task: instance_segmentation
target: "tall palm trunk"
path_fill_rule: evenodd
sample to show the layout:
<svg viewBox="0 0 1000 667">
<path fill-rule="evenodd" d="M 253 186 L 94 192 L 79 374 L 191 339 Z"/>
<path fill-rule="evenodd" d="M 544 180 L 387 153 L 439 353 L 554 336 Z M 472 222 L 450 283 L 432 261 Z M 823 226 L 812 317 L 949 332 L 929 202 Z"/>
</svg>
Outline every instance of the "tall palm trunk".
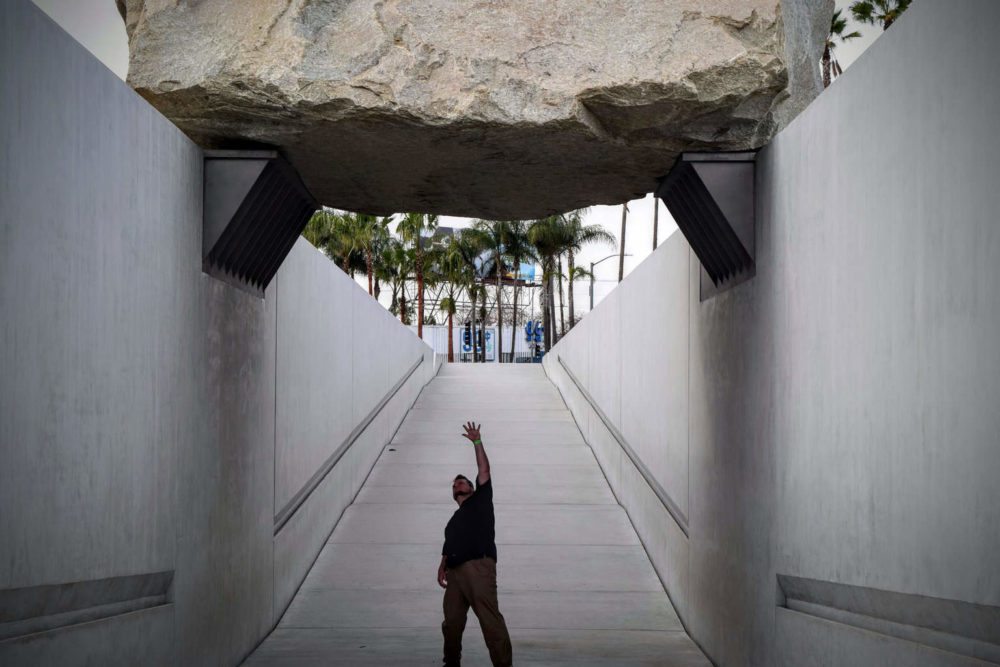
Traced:
<svg viewBox="0 0 1000 667">
<path fill-rule="evenodd" d="M 469 289 L 469 295 L 471 306 L 470 316 L 471 318 L 471 343 L 473 359 L 473 363 L 478 362 L 477 342 L 476 338 L 477 334 L 476 317 L 476 294 L 474 289 Z"/>
<path fill-rule="evenodd" d="M 366 266 L 368 282 L 368 292 L 370 296 L 374 295 L 373 288 L 373 261 L 371 249 L 366 247 Z"/>
<path fill-rule="evenodd" d="M 571 247 L 568 251 L 567 263 L 569 283 L 568 298 L 568 305 L 570 329 L 572 329 L 575 324 L 574 309 L 574 301 L 573 288 L 574 284 L 573 280 L 574 264 L 574 254 Z"/>
<path fill-rule="evenodd" d="M 555 293 L 553 280 L 550 276 L 549 288 L 548 290 L 550 318 L 552 329 L 550 336 L 550 344 L 554 346 L 557 341 L 555 326 L 556 328 L 555 301 Z"/>
<path fill-rule="evenodd" d="M 623 204 L 621 224 L 620 257 L 618 282 L 621 282 L 623 278 L 623 272 L 625 249 L 626 222 L 627 216 L 627 204 Z"/>
<path fill-rule="evenodd" d="M 487 301 L 488 295 L 484 281 L 484 286 L 482 292 L 482 305 L 480 306 L 481 312 L 481 328 L 482 348 L 480 354 L 480 363 L 486 363 L 486 322 L 486 318 L 488 313 L 487 308 Z"/>
<path fill-rule="evenodd" d="M 498 329 L 498 334 L 496 348 L 499 357 L 498 362 L 502 364 L 502 352 L 503 348 L 502 343 L 503 340 L 502 335 L 503 326 L 502 313 L 502 276 L 501 259 L 498 254 L 495 261 L 497 274 L 496 289 Z"/>
<path fill-rule="evenodd" d="M 515 256 L 514 261 L 514 272 L 513 303 L 512 312 L 512 333 L 510 345 L 510 362 L 513 363 L 515 359 L 515 345 L 518 335 L 516 330 L 517 324 L 517 306 L 519 289 L 518 284 L 518 278 L 520 266 L 520 258 Z"/>
<path fill-rule="evenodd" d="M 374 282 L 374 288 L 373 295 L 376 300 L 378 300 L 380 295 L 381 289 L 379 278 L 376 275 Z"/>
<path fill-rule="evenodd" d="M 424 293 L 422 253 L 420 245 L 419 233 L 416 242 L 416 275 L 418 294 L 418 337 L 422 339 L 422 330 L 424 318 Z"/>
<path fill-rule="evenodd" d="M 454 363 L 453 336 L 453 319 L 454 299 L 452 296 L 451 305 L 448 310 L 448 363 Z"/>
<path fill-rule="evenodd" d="M 829 43 L 825 47 L 821 61 L 822 65 L 822 80 L 824 89 L 829 87 L 831 83 L 831 55 Z"/>
<path fill-rule="evenodd" d="M 401 290 L 400 303 L 400 313 L 401 321 L 405 326 L 406 314 L 406 307 L 405 282 Z"/>
<path fill-rule="evenodd" d="M 653 200 L 654 208 L 653 235 L 653 239 L 652 243 L 654 252 L 656 250 L 658 242 L 658 211 L 659 207 L 658 200 L 654 194 Z"/>
<path fill-rule="evenodd" d="M 549 308 L 550 304 L 549 294 L 551 281 L 551 272 L 550 268 L 551 264 L 550 260 L 546 259 L 543 263 L 542 300 L 541 304 L 543 320 L 543 340 L 546 352 L 551 348 L 551 313 Z"/>
<path fill-rule="evenodd" d="M 559 308 L 560 330 L 559 336 L 557 340 L 565 335 L 566 331 L 565 319 L 564 302 L 565 299 L 564 294 L 562 267 L 562 257 L 560 254 L 557 258 L 557 274 L 559 298 Z"/>
</svg>

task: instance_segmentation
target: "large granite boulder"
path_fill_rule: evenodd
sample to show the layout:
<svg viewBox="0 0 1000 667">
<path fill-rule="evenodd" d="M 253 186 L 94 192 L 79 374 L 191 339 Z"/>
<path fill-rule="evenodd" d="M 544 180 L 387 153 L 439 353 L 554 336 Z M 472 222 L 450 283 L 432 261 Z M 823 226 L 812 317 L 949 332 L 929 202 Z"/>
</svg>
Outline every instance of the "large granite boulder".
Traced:
<svg viewBox="0 0 1000 667">
<path fill-rule="evenodd" d="M 198 143 L 213 148 L 276 146 L 291 160 L 316 198 L 326 205 L 378 214 L 411 211 L 494 218 L 531 218 L 600 203 L 618 203 L 652 191 L 681 150 L 743 150 L 763 145 L 820 91 L 818 64 L 835 0 L 199 0 L 117 0 L 131 41 L 128 83 Z"/>
</svg>

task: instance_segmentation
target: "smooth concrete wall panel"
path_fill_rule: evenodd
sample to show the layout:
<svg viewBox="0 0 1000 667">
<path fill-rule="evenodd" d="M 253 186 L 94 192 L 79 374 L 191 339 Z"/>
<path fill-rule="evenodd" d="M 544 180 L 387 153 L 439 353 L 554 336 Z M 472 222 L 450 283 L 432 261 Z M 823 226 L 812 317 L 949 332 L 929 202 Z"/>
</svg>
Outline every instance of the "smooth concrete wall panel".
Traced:
<svg viewBox="0 0 1000 667">
<path fill-rule="evenodd" d="M 644 313 L 641 318 L 633 317 L 623 321 L 621 349 L 621 416 L 618 426 L 625 439 L 683 513 L 688 514 L 688 350 L 689 250 L 679 231 L 661 243 L 662 250 L 653 254 L 626 279 L 627 286 L 621 290 L 621 313 Z"/>
<path fill-rule="evenodd" d="M 586 386 L 590 385 L 590 343 L 593 327 L 597 326 L 598 318 L 583 317 L 577 323 L 559 343 L 559 355 L 571 369 L 580 382 Z M 597 308 L 602 308 L 604 303 L 600 303 Z"/>
<path fill-rule="evenodd" d="M 779 607 L 775 618 L 777 644 L 775 665 L 779 667 L 838 667 L 844 665 L 877 665 L 881 667 L 909 667 L 915 665 L 922 667 L 986 667 L 997 663 L 961 656 L 913 642 L 859 629 L 843 624 Z"/>
<path fill-rule="evenodd" d="M 337 463 L 318 483 L 299 508 L 274 537 L 275 605 L 276 621 L 288 606 L 343 512 L 353 500 L 388 440 L 405 416 L 423 385 L 433 377 L 433 352 L 364 292 L 360 290 L 325 258 L 320 258 L 337 274 L 331 278 L 346 284 L 344 301 L 328 303 L 331 308 L 351 313 L 355 333 L 350 347 L 338 349 L 337 354 L 347 358 L 352 370 L 347 375 L 327 377 L 324 401 L 338 401 L 351 407 L 351 430 L 368 416 L 423 355 L 423 361 L 356 438 Z M 342 438 L 328 442 L 326 455 L 317 468 L 341 445 Z M 294 443 L 288 443 L 288 452 L 294 456 Z M 281 267 L 277 280 L 285 280 Z M 304 291 L 309 292 L 309 285 L 299 285 Z"/>
<path fill-rule="evenodd" d="M 588 386 L 592 397 L 607 417 L 615 424 L 620 424 L 621 376 L 621 359 L 622 355 L 621 342 L 622 325 L 620 315 L 621 291 L 615 290 L 605 298 L 594 312 L 597 316 L 592 324 L 593 330 L 587 338 L 588 344 L 589 370 Z"/>
<path fill-rule="evenodd" d="M 1000 605 L 1000 571 L 982 566 L 994 559 L 1000 540 L 1000 485 L 999 413 L 1000 367 L 996 333 L 1000 324 L 1000 237 L 996 220 L 1000 204 L 995 161 L 1000 149 L 995 110 L 1000 104 L 1000 85 L 988 56 L 1000 19 L 996 2 L 917 4 L 850 70 L 800 124 L 794 124 L 765 152 L 761 167 L 767 187 L 760 195 L 779 233 L 817 258 L 816 246 L 829 239 L 826 262 L 838 270 L 813 280 L 809 290 L 789 305 L 789 319 L 802 330 L 776 329 L 776 347 L 788 350 L 775 372 L 793 376 L 796 386 L 781 389 L 781 399 L 796 389 L 808 397 L 806 408 L 819 418 L 800 410 L 775 423 L 781 498 L 811 498 L 811 503 L 782 503 L 778 520 L 783 572 L 808 571 L 816 578 L 838 578 L 857 585 Z M 863 94 L 870 109 L 902 116 L 881 132 L 861 122 L 868 113 L 852 103 Z M 805 182 L 797 168 L 820 160 L 831 165 L 829 186 Z M 817 208 L 824 210 L 837 231 L 816 232 L 795 223 Z M 789 291 L 799 278 L 788 263 L 775 263 L 772 289 Z M 835 535 L 810 535 L 811 526 L 822 516 L 831 516 Z M 819 126 L 832 135 L 820 142 L 811 138 Z M 927 44 L 947 24 L 949 38 Z M 793 375 L 787 370 L 808 364 L 809 372 Z M 809 197 L 790 196 L 799 187 L 808 189 Z M 887 70 L 900 73 L 888 82 L 881 74 Z"/>
<path fill-rule="evenodd" d="M 768 359 L 746 351 L 753 349 L 759 334 L 748 322 L 752 312 L 751 283 L 745 283 L 711 300 L 698 304 L 698 262 L 692 257 L 691 303 L 697 304 L 692 315 L 690 373 L 690 563 L 690 599 L 696 607 L 685 618 L 690 633 L 718 664 L 772 664 L 771 638 L 776 592 L 775 574 L 766 572 L 770 564 L 775 477 L 773 460 L 760 431 L 781 407 L 771 410 Z"/>
<path fill-rule="evenodd" d="M 180 453 L 177 473 L 184 482 L 181 486 L 174 595 L 180 663 L 189 664 L 225 664 L 246 655 L 273 624 L 273 544 L 275 360 L 276 288 L 272 282 L 263 300 L 204 274 L 200 275 L 201 329 L 205 334 L 200 359 L 203 427 L 198 437 L 185 441 Z"/>
<path fill-rule="evenodd" d="M 190 271 L 197 253 L 201 202 L 201 152 L 144 103 L 30 3 L 6 1 L 0 9 L 0 170 L 0 328 L 2 332 L 0 406 L 0 589 L 103 578 L 118 572 L 141 573 L 173 569 L 177 490 L 176 463 L 181 442 L 194 436 L 187 416 L 196 410 L 197 398 L 186 391 L 194 377 L 192 350 L 197 349 L 199 331 L 188 324 L 198 314 L 197 271 Z M 167 165 L 175 167 L 158 180 L 147 177 Z M 146 147 L 140 154 L 130 148 L 138 143 Z"/>
<path fill-rule="evenodd" d="M 46 585 L 71 584 L 88 593 L 60 600 L 60 605 L 88 613 L 117 588 L 118 577 L 169 577 L 165 605 L 60 627 L 60 607 L 48 617 L 56 629 L 0 642 L 1 664 L 236 664 L 246 656 L 273 625 L 383 446 L 434 369 L 435 359 L 426 347 L 303 240 L 297 244 L 262 299 L 201 273 L 203 153 L 27 0 L 0 2 L 0 370 L 0 597 L 42 601 Z M 426 361 L 382 411 L 275 538 L 275 514 L 320 466 L 422 353 Z M 402 353 L 368 346 L 371 385 L 355 393 L 353 331 L 362 331 Z"/>
<path fill-rule="evenodd" d="M 392 354 L 387 352 L 392 349 L 387 333 L 393 329 L 376 324 L 373 318 L 376 310 L 385 310 L 373 299 L 353 299 L 351 321 L 361 326 L 356 328 L 352 343 L 353 378 L 350 384 L 352 391 L 351 395 L 344 397 L 353 403 L 352 423 L 356 423 L 365 418 L 386 392 L 399 378 L 390 378 L 390 367 L 396 367 L 391 362 Z"/>
<path fill-rule="evenodd" d="M 21 638 L 0 642 L 0 657 L 5 665 L 23 665 L 33 667 L 63 667 L 70 664 L 131 667 L 135 665 L 170 665 L 183 664 L 178 655 L 174 629 L 175 607 L 169 604 L 115 616 L 105 620 L 72 625 L 54 631 L 35 633 Z"/>
<path fill-rule="evenodd" d="M 274 537 L 275 619 L 285 610 L 345 508 L 351 503 L 392 432 L 404 417 L 420 387 L 430 379 L 431 355 L 359 434 L 356 430 L 429 348 L 304 239 L 300 239 L 277 275 L 278 340 L 276 465 L 283 474 L 276 479 L 276 510 L 280 511 L 304 487 L 308 492 L 293 515 Z M 354 440 L 332 469 L 318 480 L 317 474 L 353 433 Z"/>
<path fill-rule="evenodd" d="M 546 359 L 546 369 L 578 419 L 589 423 L 587 436 L 692 636 L 718 665 L 905 665 L 969 664 L 962 632 L 975 633 L 978 610 L 1000 607 L 1000 570 L 991 566 L 1000 547 L 1000 479 L 999 414 L 1000 244 L 996 216 L 1000 203 L 993 160 L 1000 152 L 994 110 L 1000 106 L 1000 91 L 990 56 L 1000 13 L 997 3 L 968 0 L 957 3 L 917 3 L 757 157 L 756 277 L 705 302 L 700 300 L 698 259 L 679 243 L 674 261 L 660 259 L 674 249 L 662 247 L 618 288 L 619 306 L 592 312 Z M 689 455 L 687 581 L 661 564 L 683 562 L 683 540 L 669 538 L 670 523 L 643 496 L 643 483 L 622 460 L 615 473 L 614 447 L 556 362 L 556 354 L 568 360 L 589 337 L 590 367 L 584 384 L 667 491 L 678 485 L 669 442 L 656 447 L 637 420 L 653 390 L 632 391 L 659 375 L 661 408 L 668 416 L 684 402 L 669 398 L 669 389 L 686 386 Z M 777 575 L 801 577 L 847 591 L 856 586 L 886 615 L 872 617 L 891 633 L 891 616 L 905 612 L 891 596 L 911 593 L 927 604 L 924 623 L 950 623 L 952 653 L 920 643 L 938 641 L 922 626 L 903 630 L 914 642 L 785 609 Z M 690 370 L 685 381 L 677 356 L 666 353 L 678 331 L 664 337 L 645 368 L 635 362 L 644 334 L 621 335 L 622 353 L 597 354 L 615 325 L 597 320 L 614 317 L 623 324 L 687 320 Z M 601 388 L 620 363 L 622 378 L 621 422 L 605 409 L 612 394 Z M 687 302 L 670 297 L 677 282 L 667 275 L 687 271 Z"/>
<path fill-rule="evenodd" d="M 355 285 L 343 271 L 330 271 L 330 260 L 301 237 L 275 277 L 278 318 L 277 362 L 276 457 L 275 514 L 279 514 L 351 432 L 355 424 L 352 392 L 354 355 L 350 354 L 356 330 L 350 324 L 353 320 L 353 300 Z"/>
</svg>

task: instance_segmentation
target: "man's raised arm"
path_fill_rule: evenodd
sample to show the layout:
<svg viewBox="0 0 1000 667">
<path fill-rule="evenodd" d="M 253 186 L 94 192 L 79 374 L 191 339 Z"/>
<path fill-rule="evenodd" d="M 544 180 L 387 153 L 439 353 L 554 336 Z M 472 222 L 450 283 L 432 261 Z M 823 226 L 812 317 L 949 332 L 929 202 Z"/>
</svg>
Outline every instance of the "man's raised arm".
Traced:
<svg viewBox="0 0 1000 667">
<path fill-rule="evenodd" d="M 464 436 L 474 443 L 475 451 L 478 469 L 477 482 L 477 486 L 483 484 L 490 479 L 490 465 L 482 443 L 480 431 L 481 424 L 477 425 L 471 421 L 462 427 L 465 431 Z"/>
</svg>

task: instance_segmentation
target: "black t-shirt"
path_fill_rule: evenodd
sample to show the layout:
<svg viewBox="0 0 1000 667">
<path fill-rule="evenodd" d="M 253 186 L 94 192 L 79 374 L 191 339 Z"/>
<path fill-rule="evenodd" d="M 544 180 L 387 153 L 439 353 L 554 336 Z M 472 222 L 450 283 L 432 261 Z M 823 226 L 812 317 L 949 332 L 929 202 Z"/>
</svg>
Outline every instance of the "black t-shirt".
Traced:
<svg viewBox="0 0 1000 667">
<path fill-rule="evenodd" d="M 495 539 L 495 522 L 491 479 L 478 486 L 474 493 L 459 506 L 445 528 L 445 540 L 442 553 L 446 558 L 447 567 L 453 568 L 467 561 L 487 556 L 497 560 L 497 553 Z"/>
</svg>

